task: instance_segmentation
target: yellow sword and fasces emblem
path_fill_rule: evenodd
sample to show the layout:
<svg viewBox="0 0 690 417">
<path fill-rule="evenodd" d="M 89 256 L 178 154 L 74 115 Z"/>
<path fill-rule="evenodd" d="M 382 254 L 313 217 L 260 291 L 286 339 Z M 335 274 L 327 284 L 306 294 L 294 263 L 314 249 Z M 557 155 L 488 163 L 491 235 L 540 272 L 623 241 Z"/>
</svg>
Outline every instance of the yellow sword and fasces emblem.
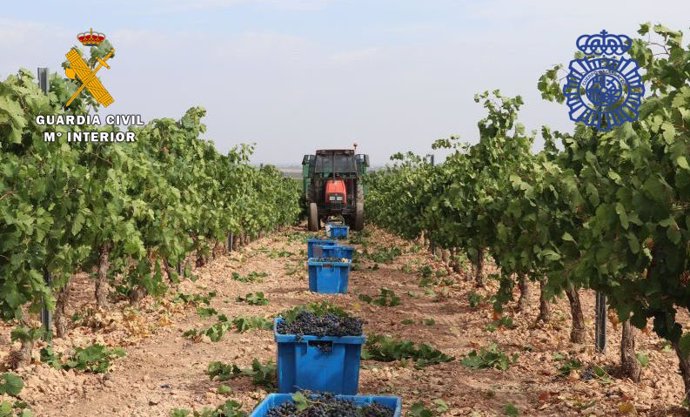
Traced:
<svg viewBox="0 0 690 417">
<path fill-rule="evenodd" d="M 68 101 L 64 107 L 68 107 L 79 95 L 85 88 L 95 98 L 97 102 L 106 107 L 113 103 L 114 99 L 96 76 L 96 73 L 103 67 L 110 68 L 106 61 L 111 58 L 114 52 L 114 47 L 103 59 L 98 58 L 99 64 L 92 70 L 74 47 L 65 55 L 72 67 L 65 69 L 65 74 L 68 78 L 73 79 L 77 78 L 81 82 L 81 86 L 75 92 Z"/>
</svg>

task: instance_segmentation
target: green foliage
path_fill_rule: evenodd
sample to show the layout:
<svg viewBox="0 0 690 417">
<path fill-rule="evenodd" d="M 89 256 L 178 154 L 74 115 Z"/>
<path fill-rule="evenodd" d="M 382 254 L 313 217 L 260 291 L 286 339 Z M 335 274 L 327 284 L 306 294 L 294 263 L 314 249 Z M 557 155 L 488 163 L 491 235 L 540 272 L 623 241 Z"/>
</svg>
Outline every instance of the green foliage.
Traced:
<svg viewBox="0 0 690 417">
<path fill-rule="evenodd" d="M 95 344 L 84 348 L 76 348 L 74 354 L 69 357 L 63 366 L 66 369 L 73 369 L 82 370 L 95 373 L 104 373 L 108 371 L 111 365 L 113 359 L 125 356 L 125 351 L 120 348 L 115 348 L 111 349 L 99 344 Z"/>
<path fill-rule="evenodd" d="M 21 401 L 16 401 L 13 403 L 9 401 L 0 401 L 0 417 L 35 417 L 31 410 L 27 408 L 27 404 Z"/>
<path fill-rule="evenodd" d="M 469 306 L 474 309 L 478 307 L 484 298 L 479 294 L 473 291 L 471 291 L 468 295 L 467 297 Z"/>
<path fill-rule="evenodd" d="M 575 372 L 579 372 L 580 378 L 584 380 L 588 380 L 595 378 L 601 383 L 608 384 L 612 382 L 609 374 L 604 368 L 598 365 L 593 365 L 585 366 L 579 359 L 573 358 L 569 358 L 566 356 L 556 352 L 553 356 L 554 360 L 561 362 L 561 364 L 558 368 L 559 374 L 562 377 L 566 377 Z"/>
<path fill-rule="evenodd" d="M 214 409 L 209 408 L 205 408 L 200 411 L 178 408 L 171 410 L 170 416 L 173 417 L 247 417 L 247 413 L 241 410 L 241 404 L 234 400 L 229 400 Z"/>
<path fill-rule="evenodd" d="M 236 272 L 232 272 L 232 279 L 241 282 L 250 283 L 258 282 L 262 282 L 264 277 L 268 276 L 268 273 L 264 272 L 259 272 L 253 271 L 245 276 L 243 276 Z"/>
<path fill-rule="evenodd" d="M 218 312 L 214 308 L 210 307 L 198 307 L 196 311 L 197 311 L 197 313 L 200 317 L 205 318 L 213 316 L 217 314 Z"/>
<path fill-rule="evenodd" d="M 195 294 L 192 295 L 183 293 L 178 293 L 173 297 L 172 301 L 175 303 L 179 303 L 190 304 L 196 306 L 206 305 L 210 305 L 210 300 L 214 298 L 217 295 L 215 291 L 211 291 L 205 295 Z"/>
<path fill-rule="evenodd" d="M 212 380 L 225 381 L 235 378 L 241 375 L 241 369 L 237 365 L 233 364 L 226 364 L 219 361 L 214 361 L 209 364 L 206 372 Z"/>
<path fill-rule="evenodd" d="M 52 347 L 48 346 L 40 349 L 40 361 L 52 367 L 57 369 L 61 369 L 62 367 L 61 357 L 55 353 L 52 348 Z"/>
<path fill-rule="evenodd" d="M 408 263 L 405 263 L 405 264 L 401 266 L 401 271 L 405 273 L 409 274 L 413 272 L 412 266 Z"/>
<path fill-rule="evenodd" d="M 642 329 L 651 318 L 655 332 L 678 347 L 681 356 L 690 354 L 690 336 L 678 321 L 690 300 L 690 269 L 688 265 L 690 185 L 690 52 L 680 33 L 660 25 L 642 24 L 628 54 L 642 66 L 641 74 L 649 90 L 636 121 L 603 132 L 578 124 L 572 133 L 553 132 L 545 125 L 541 130 L 544 147 L 538 154 L 531 151 L 535 137 L 517 121 L 523 98 L 503 96 L 498 90 L 474 96 L 487 112 L 477 124 L 478 141 L 463 145 L 456 136 L 434 142 L 432 149 L 444 148 L 449 157 L 438 165 L 412 153 L 392 155 L 392 164 L 367 176 L 367 219 L 406 238 L 423 237 L 438 247 L 452 250 L 476 264 L 483 258 L 498 265 L 500 288 L 493 301 L 497 310 L 512 299 L 516 276 L 544 280 L 544 296 L 551 297 L 568 288 L 590 288 L 604 293 L 621 320 L 628 319 Z M 55 293 L 76 270 L 90 270 L 97 266 L 101 252 L 110 255 L 109 281 L 129 294 L 136 288 L 155 295 L 166 291 L 165 272 L 192 253 L 208 254 L 212 244 L 232 233 L 254 234 L 293 222 L 299 212 L 299 185 L 268 165 L 258 169 L 248 164 L 253 147 L 242 145 L 221 156 L 203 136 L 203 108 L 190 108 L 181 118 L 152 120 L 146 126 L 130 128 L 139 136 L 132 146 L 47 144 L 41 136 L 45 128 L 34 123 L 36 115 L 64 114 L 63 104 L 79 84 L 56 76 L 50 79 L 50 94 L 41 93 L 31 73 L 21 69 L 0 84 L 0 240 L 0 315 L 5 320 L 21 319 L 24 312 L 53 306 Z M 562 65 L 555 65 L 540 77 L 536 86 L 544 99 L 562 103 Z M 403 252 L 390 247 L 366 255 L 377 264 L 391 262 Z M 97 105 L 83 94 L 67 112 L 84 115 Z M 34 340 L 39 332 L 27 329 L 12 334 L 15 340 Z M 351 241 L 367 245 L 368 232 L 353 233 Z M 105 49 L 92 49 L 87 60 L 92 63 Z M 47 271 L 55 278 L 49 287 L 42 278 Z M 431 285 L 435 276 L 422 277 L 421 285 Z M 73 129 L 96 130 L 93 125 Z M 67 128 L 61 125 L 54 130 L 64 133 Z"/>
<path fill-rule="evenodd" d="M 641 367 L 647 367 L 649 364 L 649 355 L 643 352 L 636 352 L 636 358 Z"/>
<path fill-rule="evenodd" d="M 222 395 L 228 395 L 232 393 L 232 388 L 226 385 L 221 385 L 217 388 L 217 392 Z"/>
<path fill-rule="evenodd" d="M 226 332 L 232 327 L 232 324 L 228 322 L 227 317 L 224 315 L 219 316 L 219 321 L 211 326 L 204 332 L 209 338 L 213 342 L 217 342 L 221 340 Z"/>
<path fill-rule="evenodd" d="M 430 287 L 437 283 L 436 279 L 432 276 L 428 276 L 430 277 L 422 277 L 419 282 L 419 287 L 426 288 Z"/>
<path fill-rule="evenodd" d="M 6 394 L 15 397 L 19 395 L 24 386 L 22 379 L 18 375 L 11 373 L 4 373 L 0 375 L 0 395 Z"/>
<path fill-rule="evenodd" d="M 304 269 L 303 264 L 299 262 L 289 263 L 285 262 L 285 275 L 291 276 L 303 271 Z"/>
<path fill-rule="evenodd" d="M 400 305 L 401 298 L 395 294 L 395 292 L 387 288 L 381 288 L 380 293 L 377 297 L 373 298 L 369 296 L 364 294 L 360 294 L 358 298 L 362 301 L 371 304 L 379 306 L 387 307 L 391 307 Z"/>
<path fill-rule="evenodd" d="M 16 341 L 27 342 L 39 340 L 44 334 L 44 329 L 41 327 L 31 328 L 23 326 L 15 327 L 11 332 L 11 340 Z"/>
<path fill-rule="evenodd" d="M 182 336 L 190 339 L 199 341 L 202 335 L 206 335 L 213 342 L 217 342 L 221 340 L 225 334 L 232 328 L 232 324 L 225 315 L 218 315 L 218 321 L 206 329 L 205 330 L 191 329 L 182 333 Z"/>
<path fill-rule="evenodd" d="M 261 363 L 258 359 L 253 359 L 251 368 L 242 371 L 247 375 L 252 377 L 252 383 L 257 386 L 261 386 L 269 390 L 274 390 L 277 382 L 277 371 L 276 364 L 270 360 L 265 363 Z"/>
<path fill-rule="evenodd" d="M 253 146 L 240 145 L 221 155 L 211 142 L 203 138 L 205 109 L 199 107 L 191 108 L 177 120 L 170 118 L 151 120 L 145 126 L 129 127 L 138 139 L 124 146 L 120 144 L 84 143 L 75 146 L 66 142 L 66 131 L 112 131 L 120 128 L 108 126 L 59 126 L 47 128 L 35 122 L 37 115 L 86 115 L 99 107 L 89 94 L 83 94 L 65 111 L 64 104 L 80 83 L 54 74 L 49 81 L 49 94 L 43 94 L 30 72 L 21 70 L 0 82 L 0 218 L 4 219 L 0 226 L 0 316 L 5 320 L 21 319 L 24 311 L 35 312 L 43 306 L 54 308 L 54 291 L 60 290 L 75 272 L 97 269 L 104 254 L 110 262 L 107 277 L 113 287 L 132 297 L 142 293 L 160 297 L 167 289 L 167 276 L 173 283 L 179 280 L 174 268 L 192 253 L 207 257 L 216 241 L 224 241 L 230 233 L 253 235 L 295 222 L 299 213 L 299 184 L 285 177 L 273 166 L 253 167 L 249 161 Z M 84 58 L 90 63 L 107 52 L 108 47 L 90 49 Z M 45 142 L 42 135 L 47 130 L 64 134 L 54 143 Z M 53 277 L 49 286 L 43 278 L 47 272 Z M 188 264 L 183 276 L 191 278 Z"/>
<path fill-rule="evenodd" d="M 238 332 L 241 333 L 255 329 L 260 330 L 271 330 L 273 327 L 273 321 L 259 316 L 241 316 L 233 318 L 232 322 Z"/>
<path fill-rule="evenodd" d="M 379 248 L 375 251 L 371 253 L 365 252 L 365 255 L 372 261 L 376 263 L 380 263 L 387 264 L 391 263 L 398 257 L 402 254 L 402 250 L 398 247 L 388 247 L 386 248 Z"/>
<path fill-rule="evenodd" d="M 513 322 L 513 319 L 509 316 L 505 316 L 493 321 L 485 327 L 485 330 L 491 332 L 495 331 L 499 328 L 513 329 L 516 327 Z"/>
<path fill-rule="evenodd" d="M 268 330 L 272 329 L 272 321 L 263 317 L 253 316 L 239 316 L 230 320 L 226 315 L 222 314 L 218 316 L 218 321 L 204 330 L 192 329 L 183 332 L 183 337 L 198 341 L 202 335 L 206 335 L 213 342 L 219 342 L 224 336 L 224 335 L 234 327 L 239 334 L 253 329 L 264 330 Z"/>
<path fill-rule="evenodd" d="M 520 415 L 520 413 L 517 407 L 511 403 L 509 403 L 505 405 L 503 410 L 505 415 L 509 417 L 516 417 Z"/>
<path fill-rule="evenodd" d="M 410 359 L 414 361 L 417 368 L 421 368 L 432 365 L 451 361 L 455 359 L 427 344 L 423 344 L 415 345 L 412 341 L 406 340 L 400 340 L 387 336 L 374 334 L 368 337 L 362 351 L 362 359 L 367 360 L 374 360 L 386 362 Z"/>
<path fill-rule="evenodd" d="M 371 232 L 366 229 L 361 231 L 350 231 L 349 236 L 349 242 L 354 245 L 361 245 L 366 247 L 369 243 L 369 239 L 371 236 Z"/>
<path fill-rule="evenodd" d="M 588 370 L 592 376 L 598 379 L 600 383 L 608 384 L 612 383 L 611 377 L 604 367 L 596 365 L 592 365 Z M 581 378 L 587 379 L 582 377 L 584 376 L 581 373 Z"/>
<path fill-rule="evenodd" d="M 406 415 L 409 417 L 433 417 L 434 413 L 426 407 L 423 402 L 416 402 L 410 406 L 410 408 Z"/>
<path fill-rule="evenodd" d="M 611 377 L 604 367 L 594 364 L 585 366 L 580 360 L 566 357 L 556 353 L 553 358 L 558 361 L 562 361 L 562 364 L 558 368 L 559 376 L 566 377 L 575 372 L 579 373 L 579 378 L 586 381 L 594 378 L 603 384 L 608 384 L 612 383 Z"/>
<path fill-rule="evenodd" d="M 298 412 L 301 412 L 305 410 L 310 407 L 311 403 L 310 399 L 303 393 L 301 392 L 295 392 L 297 393 L 293 394 L 292 399 Z"/>
<path fill-rule="evenodd" d="M 563 362 L 563 364 L 557 368 L 561 376 L 568 376 L 571 372 L 576 371 L 582 369 L 583 365 L 581 361 L 577 359 L 568 359 Z"/>
<path fill-rule="evenodd" d="M 446 402 L 444 400 L 440 399 L 435 399 L 432 401 L 435 411 L 438 413 L 442 413 L 446 412 L 450 410 L 450 408 Z"/>
<path fill-rule="evenodd" d="M 469 352 L 461 362 L 466 367 L 474 369 L 494 368 L 503 371 L 507 370 L 511 364 L 517 360 L 518 354 L 514 354 L 510 357 L 501 351 L 497 344 L 492 343 L 485 347 L 481 348 L 479 351 L 473 350 Z"/>
<path fill-rule="evenodd" d="M 273 250 L 268 254 L 269 258 L 273 259 L 280 258 L 291 257 L 295 254 L 291 252 L 283 250 Z"/>
<path fill-rule="evenodd" d="M 450 409 L 446 402 L 441 399 L 436 399 L 432 401 L 431 408 L 427 408 L 424 402 L 419 401 L 411 405 L 407 413 L 407 417 L 433 417 L 438 416 L 444 413 Z"/>
<path fill-rule="evenodd" d="M 61 355 L 56 354 L 50 347 L 43 348 L 40 353 L 41 357 L 41 361 L 57 369 L 73 369 L 95 373 L 104 373 L 108 372 L 114 359 L 126 356 L 126 352 L 120 348 L 110 348 L 96 343 L 85 348 L 76 348 L 73 354 L 63 361 Z"/>
<path fill-rule="evenodd" d="M 424 265 L 423 265 L 419 268 L 418 272 L 421 278 L 426 279 L 428 279 L 432 277 L 434 272 L 432 267 L 430 265 L 426 264 Z"/>
<path fill-rule="evenodd" d="M 84 317 L 81 313 L 77 312 L 76 312 L 70 317 L 70 321 L 71 319 L 72 323 L 77 324 L 81 322 L 84 318 Z"/>
<path fill-rule="evenodd" d="M 262 292 L 258 292 L 254 293 L 248 293 L 243 297 L 239 296 L 236 300 L 239 302 L 244 302 L 250 305 L 265 305 L 269 304 L 269 300 L 265 298 L 264 293 Z"/>
<path fill-rule="evenodd" d="M 277 382 L 276 364 L 271 361 L 263 364 L 255 357 L 250 368 L 241 368 L 234 364 L 227 364 L 217 361 L 211 362 L 208 367 L 207 372 L 211 380 L 215 380 L 224 381 L 243 376 L 251 377 L 253 385 L 261 386 L 269 390 L 273 390 Z"/>
<path fill-rule="evenodd" d="M 431 148 L 445 148 L 451 152 L 443 163 L 433 166 L 424 158 L 410 153 L 393 155 L 393 165 L 368 175 L 367 213 L 370 221 L 410 239 L 423 236 L 437 247 L 461 252 L 477 266 L 481 258 L 493 261 L 499 268 L 500 287 L 493 304 L 497 312 L 512 299 L 517 278 L 543 279 L 544 296 L 550 298 L 568 289 L 589 288 L 604 293 L 621 320 L 628 320 L 641 329 L 652 319 L 655 333 L 673 343 L 682 357 L 690 356 L 690 335 L 678 321 L 679 308 L 686 312 L 690 294 L 690 264 L 688 260 L 690 229 L 686 208 L 690 205 L 690 71 L 690 50 L 679 32 L 660 25 L 642 24 L 628 54 L 639 63 L 649 93 L 640 107 L 638 120 L 602 132 L 578 123 L 572 133 L 555 132 L 543 125 L 541 133 L 545 148 L 536 154 L 531 149 L 535 138 L 518 121 L 518 113 L 523 104 L 521 97 L 504 97 L 499 91 L 485 92 L 474 98 L 486 108 L 486 116 L 478 122 L 479 141 L 464 145 L 455 137 L 436 141 Z M 564 100 L 561 87 L 565 67 L 557 64 L 540 76 L 537 87 L 544 99 L 559 102 Z"/>
<path fill-rule="evenodd" d="M 548 277 L 553 280 L 562 271 L 572 270 L 573 279 L 606 294 L 610 305 L 616 309 L 621 320 L 630 318 L 635 326 L 644 327 L 652 317 L 655 331 L 659 336 L 683 346 L 682 328 L 676 321 L 678 305 L 686 306 L 690 288 L 687 284 L 687 245 L 690 235 L 685 208 L 690 197 L 686 190 L 690 177 L 688 167 L 688 112 L 690 108 L 690 74 L 684 70 L 690 61 L 690 54 L 680 41 L 680 32 L 671 31 L 660 25 L 642 25 L 639 33 L 651 36 L 634 40 L 629 53 L 640 65 L 651 94 L 641 105 L 638 122 L 621 126 L 604 133 L 579 126 L 572 135 L 560 135 L 563 152 L 557 154 L 555 160 L 561 173 L 559 181 L 566 186 L 563 208 L 563 217 L 582 227 L 560 230 L 562 236 L 553 237 L 554 273 Z M 551 76 L 550 86 L 556 77 Z"/>
<path fill-rule="evenodd" d="M 423 265 L 417 270 L 420 276 L 420 280 L 418 285 L 423 288 L 429 287 L 440 284 L 447 285 L 452 285 L 455 281 L 448 279 L 440 280 L 440 278 L 447 276 L 448 272 L 444 269 L 434 270 L 429 264 Z"/>
<path fill-rule="evenodd" d="M 423 228 L 420 221 L 427 203 L 428 197 L 425 192 L 426 180 L 433 178 L 429 174 L 432 169 L 429 163 L 425 161 L 420 157 L 409 153 L 405 155 L 397 154 L 390 158 L 397 162 L 393 167 L 389 167 L 369 173 L 365 179 L 368 188 L 367 201 L 367 219 L 397 233 L 406 238 L 415 238 L 419 236 Z"/>
</svg>

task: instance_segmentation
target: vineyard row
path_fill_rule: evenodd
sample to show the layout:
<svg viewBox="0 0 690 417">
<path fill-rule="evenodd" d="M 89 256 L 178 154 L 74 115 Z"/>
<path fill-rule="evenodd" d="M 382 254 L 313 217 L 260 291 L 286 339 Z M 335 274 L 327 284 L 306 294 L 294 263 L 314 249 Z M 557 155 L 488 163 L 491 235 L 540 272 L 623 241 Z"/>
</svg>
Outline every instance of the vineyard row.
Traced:
<svg viewBox="0 0 690 417">
<path fill-rule="evenodd" d="M 623 324 L 622 368 L 629 377 L 638 382 L 641 370 L 635 356 L 632 327 L 645 328 L 651 320 L 655 333 L 671 342 L 677 354 L 686 390 L 686 398 L 690 401 L 690 335 L 677 318 L 679 311 L 686 313 L 690 305 L 690 130 L 690 50 L 684 46 L 681 33 L 645 23 L 638 32 L 643 38 L 635 39 L 629 53 L 644 70 L 644 82 L 652 88 L 640 109 L 639 119 L 604 133 L 579 124 L 573 133 L 555 132 L 544 126 L 541 131 L 544 149 L 536 153 L 532 150 L 537 133 L 527 131 L 517 118 L 523 99 L 502 96 L 499 91 L 477 95 L 475 101 L 483 103 L 488 115 L 478 122 L 479 141 L 471 146 L 454 137 L 435 141 L 432 148 L 446 148 L 451 154 L 438 166 L 412 153 L 393 155 L 393 165 L 370 176 L 367 203 L 368 219 L 407 238 L 423 237 L 442 251 L 453 267 L 462 255 L 473 262 L 477 286 L 485 286 L 484 265 L 489 258 L 498 266 L 500 286 L 493 307 L 500 311 L 512 298 L 516 285 L 522 292 L 518 307 L 525 308 L 528 279 L 537 282 L 541 289 L 539 320 L 549 321 L 549 298 L 565 293 L 570 303 L 572 316 L 571 342 L 581 343 L 586 335 L 578 289 L 593 289 L 607 296 L 609 306 Z M 537 86 L 544 100 L 564 102 L 560 86 L 563 66 L 556 66 L 542 75 Z M 648 40 L 651 31 L 659 40 Z"/>
</svg>

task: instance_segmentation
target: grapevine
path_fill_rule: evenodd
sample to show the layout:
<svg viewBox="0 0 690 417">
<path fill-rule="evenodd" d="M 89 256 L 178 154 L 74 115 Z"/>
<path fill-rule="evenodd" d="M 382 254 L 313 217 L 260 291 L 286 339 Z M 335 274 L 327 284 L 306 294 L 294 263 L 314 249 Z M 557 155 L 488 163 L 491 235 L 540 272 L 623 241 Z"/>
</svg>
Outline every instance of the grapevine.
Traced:
<svg viewBox="0 0 690 417">
<path fill-rule="evenodd" d="M 517 119 L 522 99 L 502 96 L 499 92 L 479 94 L 474 100 L 483 102 L 488 115 L 479 122 L 479 141 L 473 144 L 463 144 L 455 137 L 436 141 L 432 147 L 451 149 L 446 161 L 434 167 L 426 159 L 410 153 L 392 155 L 392 165 L 371 175 L 368 180 L 370 220 L 404 237 L 424 240 L 434 250 L 463 251 L 474 264 L 476 285 L 484 285 L 483 266 L 490 259 L 499 269 L 500 287 L 493 306 L 498 312 L 513 299 L 513 288 L 517 282 L 522 294 L 519 308 L 524 308 L 528 279 L 538 282 L 541 289 L 539 321 L 549 321 L 548 300 L 561 293 L 567 294 L 572 316 L 571 342 L 585 342 L 585 328 L 578 290 L 585 288 L 603 292 L 623 325 L 622 359 L 624 371 L 634 380 L 639 380 L 640 369 L 633 349 L 631 325 L 644 329 L 651 320 L 655 332 L 672 343 L 680 364 L 687 394 L 690 390 L 690 336 L 677 319 L 680 309 L 687 311 L 689 293 L 687 255 L 690 227 L 687 220 L 690 173 L 688 134 L 690 99 L 688 68 L 690 52 L 683 44 L 682 33 L 660 25 L 642 24 L 638 33 L 645 38 L 633 39 L 630 55 L 644 70 L 644 81 L 651 86 L 651 95 L 642 103 L 638 120 L 603 133 L 579 124 L 573 133 L 554 132 L 544 125 L 541 132 L 545 148 L 536 154 L 530 149 L 535 135 L 526 132 Z M 560 64 L 546 71 L 537 84 L 544 99 L 563 102 L 559 75 L 563 68 Z"/>
<path fill-rule="evenodd" d="M 94 272 L 94 296 L 100 308 L 107 308 L 108 287 L 119 287 L 135 303 L 147 295 L 160 296 L 179 280 L 178 270 L 188 277 L 188 257 L 195 256 L 200 263 L 210 256 L 218 242 L 225 243 L 230 235 L 251 237 L 295 222 L 299 214 L 299 190 L 295 182 L 284 177 L 272 166 L 255 167 L 249 164 L 252 145 L 238 145 L 225 155 L 218 152 L 211 141 L 202 138 L 205 128 L 201 121 L 206 112 L 202 107 L 191 108 L 178 120 L 168 118 L 151 120 L 145 126 L 129 128 L 136 134 L 137 142 L 108 144 L 45 142 L 42 137 L 46 127 L 35 123 L 36 115 L 84 115 L 99 106 L 86 94 L 68 109 L 64 111 L 63 104 L 76 88 L 75 82 L 52 75 L 48 94 L 42 93 L 31 73 L 21 70 L 0 83 L 0 170 L 3 174 L 0 184 L 0 285 L 0 314 L 4 320 L 28 323 L 28 314 L 45 307 L 54 311 L 58 338 L 65 333 L 64 310 L 72 278 L 78 272 Z M 91 62 L 102 53 L 104 47 L 91 49 Z M 29 348 L 35 337 L 22 337 L 22 343 Z M 93 125 L 69 127 L 80 130 L 98 130 Z M 66 127 L 57 125 L 55 132 L 66 133 Z M 53 278 L 49 285 L 46 276 Z"/>
</svg>

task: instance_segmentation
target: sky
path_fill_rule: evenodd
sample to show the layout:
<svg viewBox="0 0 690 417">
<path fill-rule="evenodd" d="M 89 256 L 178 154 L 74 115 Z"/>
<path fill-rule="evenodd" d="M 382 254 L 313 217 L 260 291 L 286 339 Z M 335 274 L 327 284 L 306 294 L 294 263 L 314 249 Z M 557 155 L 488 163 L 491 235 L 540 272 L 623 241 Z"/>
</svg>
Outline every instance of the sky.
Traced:
<svg viewBox="0 0 690 417">
<path fill-rule="evenodd" d="M 116 101 L 102 113 L 141 114 L 145 121 L 160 117 L 180 118 L 189 107 L 202 106 L 207 110 L 205 135 L 222 153 L 239 143 L 256 143 L 254 163 L 301 164 L 302 156 L 321 148 L 349 148 L 356 141 L 359 152 L 369 154 L 373 165 L 383 165 L 397 150 L 429 154 L 432 141 L 454 135 L 471 144 L 478 138 L 477 122 L 485 112 L 473 99 L 475 93 L 499 88 L 506 95 L 521 95 L 525 102 L 519 118 L 528 129 L 538 129 L 545 124 L 566 132 L 573 128 L 565 105 L 542 101 L 536 86 L 539 76 L 553 65 L 571 60 L 577 36 L 603 30 L 635 36 L 641 22 L 662 23 L 687 34 L 690 24 L 690 0 L 582 0 L 569 2 L 549 0 L 183 0 L 58 1 L 36 0 L 5 2 L 0 17 L 0 81 L 23 67 L 35 72 L 36 66 L 58 71 L 68 49 L 77 44 L 76 34 L 91 29 L 105 34 L 117 50 L 110 69 L 98 74 Z"/>
</svg>

